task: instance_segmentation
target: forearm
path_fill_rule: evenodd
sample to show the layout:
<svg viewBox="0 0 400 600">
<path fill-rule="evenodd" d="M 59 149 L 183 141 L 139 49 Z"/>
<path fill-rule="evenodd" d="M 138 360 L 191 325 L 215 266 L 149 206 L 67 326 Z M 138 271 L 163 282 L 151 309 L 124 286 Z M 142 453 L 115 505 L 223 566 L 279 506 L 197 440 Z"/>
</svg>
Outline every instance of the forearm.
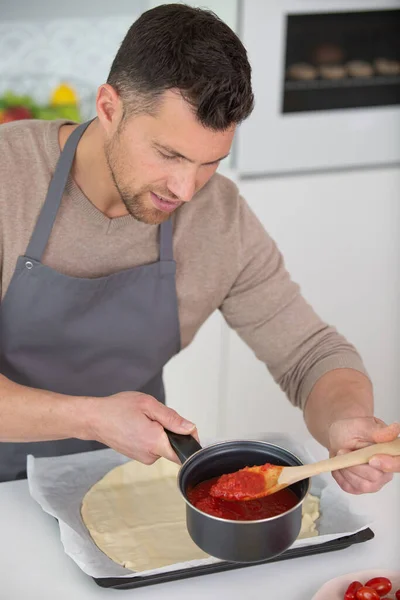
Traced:
<svg viewBox="0 0 400 600">
<path fill-rule="evenodd" d="M 85 398 L 69 396 L 31 388 L 19 385 L 0 375 L 0 442 L 16 442 L 45 441 L 61 439 L 66 439 L 72 437 L 83 439 L 87 439 L 87 413 L 85 403 Z"/>
<path fill-rule="evenodd" d="M 325 374 L 316 382 L 307 399 L 304 410 L 304 418 L 309 431 L 323 446 L 328 447 L 328 429 L 333 422 L 341 419 L 372 416 L 374 408 L 372 384 L 368 378 L 360 372 L 352 369 L 336 369 Z"/>
</svg>

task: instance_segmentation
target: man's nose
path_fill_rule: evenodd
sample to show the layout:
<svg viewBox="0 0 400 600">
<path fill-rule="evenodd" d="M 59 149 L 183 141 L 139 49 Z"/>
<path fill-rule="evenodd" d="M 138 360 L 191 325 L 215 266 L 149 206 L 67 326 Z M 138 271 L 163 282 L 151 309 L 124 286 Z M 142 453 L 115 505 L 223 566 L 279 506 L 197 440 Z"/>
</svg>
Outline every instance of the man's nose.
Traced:
<svg viewBox="0 0 400 600">
<path fill-rule="evenodd" d="M 180 201 L 187 202 L 191 200 L 196 190 L 196 182 L 197 168 L 187 168 L 177 171 L 168 181 L 168 188 Z"/>
</svg>

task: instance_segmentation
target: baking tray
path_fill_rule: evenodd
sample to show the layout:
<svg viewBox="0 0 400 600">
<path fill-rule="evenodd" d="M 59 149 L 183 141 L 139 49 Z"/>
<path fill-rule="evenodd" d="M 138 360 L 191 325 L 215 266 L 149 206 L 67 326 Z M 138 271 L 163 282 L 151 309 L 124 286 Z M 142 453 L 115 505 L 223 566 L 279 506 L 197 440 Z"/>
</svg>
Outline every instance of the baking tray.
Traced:
<svg viewBox="0 0 400 600">
<path fill-rule="evenodd" d="M 370 528 L 366 528 L 356 533 L 320 544 L 312 545 L 299 548 L 289 549 L 277 557 L 260 562 L 254 563 L 243 563 L 221 562 L 214 564 L 195 567 L 191 567 L 170 572 L 145 576 L 114 578 L 93 578 L 97 585 L 104 588 L 121 589 L 132 589 L 162 583 L 170 582 L 193 577 L 221 572 L 265 564 L 295 558 L 340 550 L 350 547 L 351 545 L 365 542 L 374 538 L 374 533 Z"/>
</svg>

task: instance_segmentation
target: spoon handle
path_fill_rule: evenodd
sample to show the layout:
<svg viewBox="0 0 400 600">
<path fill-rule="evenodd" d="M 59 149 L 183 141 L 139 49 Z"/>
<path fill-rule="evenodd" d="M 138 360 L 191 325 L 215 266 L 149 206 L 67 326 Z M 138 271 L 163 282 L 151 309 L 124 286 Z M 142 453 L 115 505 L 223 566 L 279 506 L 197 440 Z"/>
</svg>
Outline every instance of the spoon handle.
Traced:
<svg viewBox="0 0 400 600">
<path fill-rule="evenodd" d="M 286 483 L 290 480 L 291 483 L 325 472 L 329 472 L 368 463 L 371 458 L 378 454 L 384 454 L 394 456 L 400 456 L 400 437 L 393 441 L 384 443 L 374 444 L 361 449 L 320 461 L 309 465 L 305 465 L 298 467 L 294 467 L 284 468 L 279 479 L 279 483 Z"/>
</svg>

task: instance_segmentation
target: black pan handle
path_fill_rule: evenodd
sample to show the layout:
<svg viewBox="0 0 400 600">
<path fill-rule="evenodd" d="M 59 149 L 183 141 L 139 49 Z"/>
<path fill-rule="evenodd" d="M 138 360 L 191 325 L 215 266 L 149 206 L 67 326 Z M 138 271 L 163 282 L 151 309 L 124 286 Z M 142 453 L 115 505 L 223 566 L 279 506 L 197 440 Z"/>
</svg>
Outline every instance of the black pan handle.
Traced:
<svg viewBox="0 0 400 600">
<path fill-rule="evenodd" d="M 172 447 L 176 453 L 182 464 L 193 454 L 202 448 L 201 446 L 193 436 L 189 435 L 184 435 L 175 433 L 165 429 L 167 435 L 170 443 Z"/>
</svg>

